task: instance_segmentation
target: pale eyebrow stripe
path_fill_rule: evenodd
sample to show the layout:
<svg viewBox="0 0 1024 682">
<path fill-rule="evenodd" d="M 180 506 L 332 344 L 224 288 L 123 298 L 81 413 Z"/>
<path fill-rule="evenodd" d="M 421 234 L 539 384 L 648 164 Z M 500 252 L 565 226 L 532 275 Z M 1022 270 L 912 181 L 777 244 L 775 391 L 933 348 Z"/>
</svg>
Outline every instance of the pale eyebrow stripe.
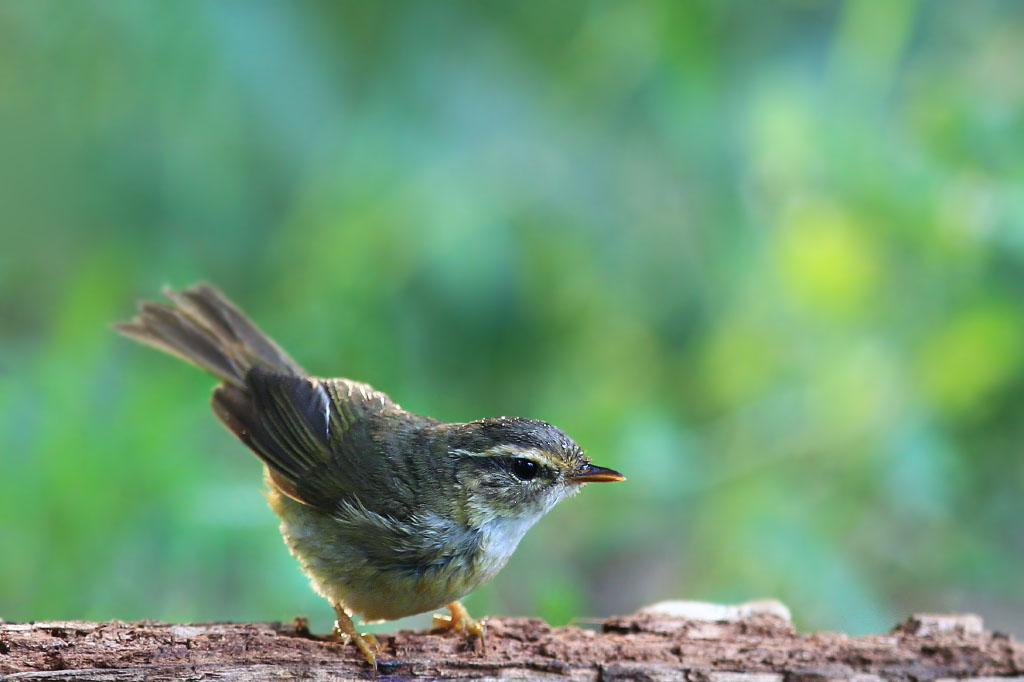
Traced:
<svg viewBox="0 0 1024 682">
<path fill-rule="evenodd" d="M 564 463 L 557 457 L 548 457 L 536 448 L 528 448 L 512 445 L 500 445 L 482 452 L 473 452 L 463 449 L 450 450 L 451 454 L 458 454 L 471 457 L 518 457 L 530 460 L 542 467 L 548 469 L 569 469 L 569 466 Z"/>
</svg>

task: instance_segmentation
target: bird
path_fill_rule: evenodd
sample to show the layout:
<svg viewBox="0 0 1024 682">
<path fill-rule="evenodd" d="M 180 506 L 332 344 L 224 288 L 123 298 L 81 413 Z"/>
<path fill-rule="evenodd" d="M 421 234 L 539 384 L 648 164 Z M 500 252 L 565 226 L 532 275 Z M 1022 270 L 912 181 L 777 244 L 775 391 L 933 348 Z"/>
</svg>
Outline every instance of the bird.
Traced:
<svg viewBox="0 0 1024 682">
<path fill-rule="evenodd" d="M 203 282 L 182 290 L 162 289 L 168 302 L 140 301 L 135 318 L 113 325 L 120 334 L 178 357 L 212 374 L 218 381 L 210 402 L 217 418 L 264 463 L 265 497 L 278 518 L 286 545 L 317 592 L 331 604 L 337 617 L 330 640 L 357 646 L 376 675 L 380 645 L 372 635 L 359 632 L 351 617 L 358 616 L 364 623 L 385 621 L 447 607 L 450 616 L 434 615 L 434 627 L 480 638 L 482 655 L 486 655 L 485 624 L 471 617 L 459 600 L 493 578 L 502 569 L 527 531 L 558 502 L 579 492 L 585 483 L 622 481 L 626 478 L 615 470 L 594 465 L 573 438 L 545 421 L 516 417 L 500 417 L 450 423 L 404 410 L 387 395 L 364 382 L 311 376 L 215 286 Z"/>
</svg>

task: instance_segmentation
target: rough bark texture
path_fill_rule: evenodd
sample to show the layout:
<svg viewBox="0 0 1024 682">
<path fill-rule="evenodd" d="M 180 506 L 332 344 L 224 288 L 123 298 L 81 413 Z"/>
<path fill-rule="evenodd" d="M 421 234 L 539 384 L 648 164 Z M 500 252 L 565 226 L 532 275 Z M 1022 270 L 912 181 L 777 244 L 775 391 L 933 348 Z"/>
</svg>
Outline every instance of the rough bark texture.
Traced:
<svg viewBox="0 0 1024 682">
<path fill-rule="evenodd" d="M 877 682 L 881 679 L 914 682 L 960 678 L 1024 682 L 1024 646 L 1009 637 L 984 631 L 975 616 L 914 616 L 887 634 L 853 637 L 832 633 L 797 634 L 787 620 L 768 614 L 745 615 L 731 622 L 687 619 L 650 612 L 607 620 L 601 631 L 567 627 L 554 628 L 534 619 L 490 619 L 486 655 L 457 635 L 404 631 L 381 637 L 380 680 L 435 678 L 557 680 L 686 680 L 690 682 L 816 682 L 827 680 Z M 0 624 L 0 673 L 7 679 L 116 680 L 335 680 L 372 678 L 370 669 L 353 647 L 315 641 L 300 635 L 292 624 L 266 623 L 174 625 L 154 622 L 114 623 L 72 622 Z"/>
</svg>

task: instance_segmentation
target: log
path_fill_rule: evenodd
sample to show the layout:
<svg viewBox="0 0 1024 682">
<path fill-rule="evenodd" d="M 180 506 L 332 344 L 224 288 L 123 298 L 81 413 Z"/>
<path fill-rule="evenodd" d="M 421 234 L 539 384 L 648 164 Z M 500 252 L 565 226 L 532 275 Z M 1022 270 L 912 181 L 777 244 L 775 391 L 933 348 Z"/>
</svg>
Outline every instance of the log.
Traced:
<svg viewBox="0 0 1024 682">
<path fill-rule="evenodd" d="M 405 630 L 379 637 L 383 648 L 379 661 L 379 679 L 512 679 L 552 681 L 681 680 L 688 682 L 822 682 L 826 680 L 931 682 L 970 679 L 979 682 L 1024 682 L 1024 646 L 1009 636 L 985 631 L 977 615 L 914 615 L 888 633 L 854 637 L 836 633 L 797 633 L 777 603 L 766 608 L 722 607 L 683 602 L 658 605 L 629 616 L 610 618 L 597 629 L 551 626 L 538 619 L 493 618 L 487 621 L 487 652 L 482 655 L 479 643 L 457 635 Z M 372 670 L 353 647 L 314 640 L 293 623 L 195 623 L 54 621 L 29 623 L 0 623 L 0 672 L 5 680 L 127 681 L 146 680 L 372 680 Z"/>
</svg>

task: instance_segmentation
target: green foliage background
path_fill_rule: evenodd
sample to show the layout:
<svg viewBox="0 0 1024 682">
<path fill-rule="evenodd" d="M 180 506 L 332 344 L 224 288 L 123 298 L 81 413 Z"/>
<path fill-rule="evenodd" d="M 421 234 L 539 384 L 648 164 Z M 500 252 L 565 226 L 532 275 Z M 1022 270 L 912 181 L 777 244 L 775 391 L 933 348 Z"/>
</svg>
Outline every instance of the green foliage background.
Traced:
<svg viewBox="0 0 1024 682">
<path fill-rule="evenodd" d="M 114 335 L 108 326 L 167 284 L 215 281 L 312 371 L 370 381 L 413 410 L 455 421 L 505 413 L 544 418 L 572 433 L 599 463 L 624 470 L 629 483 L 587 489 L 533 529 L 502 576 L 467 601 L 476 613 L 538 615 L 556 621 L 628 611 L 663 598 L 735 601 L 774 595 L 791 605 L 800 627 L 883 630 L 911 610 L 976 610 L 993 626 L 1024 634 L 1024 342 L 1024 4 L 1009 1 L 372 3 L 4 0 L 0 19 L 0 617 L 15 620 L 55 618 L 286 619 L 303 612 L 326 630 L 331 610 L 307 588 L 260 494 L 260 466 L 215 420 L 207 407 L 210 377 Z"/>
</svg>

